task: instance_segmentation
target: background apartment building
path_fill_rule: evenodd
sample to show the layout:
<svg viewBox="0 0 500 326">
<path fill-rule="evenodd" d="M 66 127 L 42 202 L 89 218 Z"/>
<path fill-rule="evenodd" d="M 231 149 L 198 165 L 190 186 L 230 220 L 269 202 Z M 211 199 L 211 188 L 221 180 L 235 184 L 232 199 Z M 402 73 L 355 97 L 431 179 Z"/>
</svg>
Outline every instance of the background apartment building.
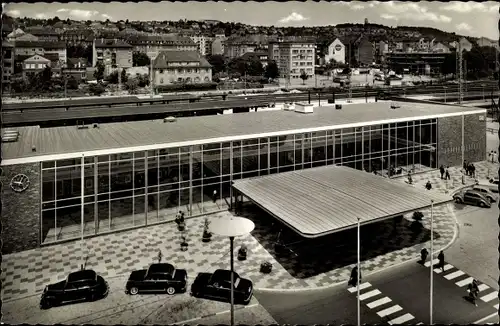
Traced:
<svg viewBox="0 0 500 326">
<path fill-rule="evenodd" d="M 57 54 L 61 65 L 65 65 L 67 62 L 67 51 L 66 44 L 63 42 L 34 41 L 33 41 L 16 41 L 12 44 L 14 44 L 14 56 L 30 57 L 35 55 L 39 55 L 44 56 L 52 54 Z"/>
<path fill-rule="evenodd" d="M 2 91 L 9 92 L 11 91 L 11 77 L 14 72 L 14 47 L 12 43 L 6 42 L 2 42 Z"/>
<path fill-rule="evenodd" d="M 169 34 L 162 35 L 152 34 L 137 34 L 135 35 L 131 35 L 127 37 L 127 43 L 133 47 L 133 51 L 147 53 L 158 53 L 166 51 L 197 51 L 199 46 L 188 37 Z"/>
<path fill-rule="evenodd" d="M 315 68 L 315 58 L 316 46 L 314 41 L 308 40 L 280 40 L 269 42 L 268 50 L 269 52 L 268 60 L 274 60 L 277 64 L 281 78 L 285 78 L 291 81 L 300 79 L 300 76 L 303 70 L 309 77 L 309 78 L 314 77 L 315 73 L 314 66 Z"/>
<path fill-rule="evenodd" d="M 154 85 L 158 86 L 179 83 L 186 83 L 190 84 L 195 83 L 208 83 L 212 81 L 212 68 L 208 61 L 196 51 L 166 51 L 160 53 L 153 62 Z"/>
<path fill-rule="evenodd" d="M 133 47 L 129 44 L 121 40 L 115 39 L 95 39 L 93 45 L 93 68 L 99 63 L 104 64 L 104 75 L 106 76 L 112 73 L 115 69 L 120 68 L 120 69 L 132 67 L 132 51 Z"/>
</svg>

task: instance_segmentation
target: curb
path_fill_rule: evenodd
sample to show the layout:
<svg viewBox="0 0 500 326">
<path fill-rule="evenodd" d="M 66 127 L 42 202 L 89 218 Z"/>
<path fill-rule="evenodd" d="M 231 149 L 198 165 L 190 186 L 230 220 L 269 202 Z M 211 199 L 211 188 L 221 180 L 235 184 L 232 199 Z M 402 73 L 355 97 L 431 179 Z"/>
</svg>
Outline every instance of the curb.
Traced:
<svg viewBox="0 0 500 326">
<path fill-rule="evenodd" d="M 343 284 L 345 285 L 347 283 L 347 279 L 346 281 L 338 282 L 328 285 L 319 287 L 298 289 L 281 289 L 259 288 L 253 289 L 257 292 L 266 293 L 301 293 L 315 291 L 326 290 L 331 289 Z M 458 237 L 459 233 L 459 224 L 456 215 L 450 211 L 452 214 L 455 221 L 454 226 L 454 233 L 452 238 L 450 242 L 443 247 L 435 250 L 435 252 L 448 249 L 452 245 L 454 244 Z M 415 258 L 410 258 L 404 261 L 385 267 L 369 273 L 365 274 L 366 277 L 385 271 L 391 268 L 397 267 L 410 262 L 420 260 L 420 256 Z"/>
<path fill-rule="evenodd" d="M 200 317 L 193 318 L 186 320 L 180 321 L 173 323 L 178 325 L 181 324 L 186 324 L 186 323 L 195 321 L 200 320 L 204 318 L 213 317 L 215 316 L 224 314 L 229 313 L 232 311 L 230 310 L 226 310 L 224 311 L 215 313 L 207 314 L 209 315 L 204 315 Z M 260 305 L 257 303 L 243 307 L 235 308 L 235 311 L 251 308 L 258 306 Z"/>
</svg>

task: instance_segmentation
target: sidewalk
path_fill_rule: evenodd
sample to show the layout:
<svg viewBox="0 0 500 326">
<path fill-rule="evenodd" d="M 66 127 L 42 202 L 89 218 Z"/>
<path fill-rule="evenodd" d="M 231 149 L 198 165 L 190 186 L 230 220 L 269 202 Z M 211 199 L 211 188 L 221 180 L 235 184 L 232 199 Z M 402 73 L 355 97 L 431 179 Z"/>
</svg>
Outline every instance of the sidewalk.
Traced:
<svg viewBox="0 0 500 326">
<path fill-rule="evenodd" d="M 127 274 L 134 270 L 145 268 L 155 261 L 160 249 L 164 260 L 180 268 L 186 268 L 191 280 L 199 272 L 204 272 L 222 268 L 229 268 L 229 244 L 226 238 L 214 236 L 209 244 L 201 241 L 204 216 L 186 220 L 187 230 L 186 235 L 189 245 L 188 251 L 182 252 L 180 246 L 181 234 L 174 223 L 168 223 L 86 239 L 83 247 L 79 240 L 3 256 L 2 290 L 3 300 L 10 300 L 38 294 L 42 291 L 45 285 L 64 279 L 69 273 L 79 269 L 84 257 L 88 255 L 87 267 L 95 270 L 106 278 Z M 347 244 L 353 248 L 333 250 L 322 250 L 330 254 L 322 261 L 305 263 L 295 256 L 279 257 L 274 253 L 274 244 L 276 240 L 276 231 L 270 224 L 274 219 L 252 205 L 252 209 L 245 210 L 245 216 L 254 220 L 256 226 L 251 235 L 235 239 L 235 255 L 242 244 L 248 246 L 248 259 L 244 261 L 235 260 L 235 268 L 241 275 L 252 280 L 256 289 L 304 289 L 322 287 L 346 281 L 356 260 L 355 242 Z M 411 230 L 412 214 L 407 214 L 398 226 L 392 219 L 378 223 L 369 230 L 378 236 L 364 246 L 362 267 L 365 275 L 417 257 L 422 247 L 427 246 L 429 226 L 426 217 L 422 222 L 425 231 L 418 234 Z M 441 249 L 447 246 L 453 241 L 455 234 L 454 204 L 437 206 L 434 210 L 435 249 Z M 440 180 L 438 170 L 414 175 L 414 186 L 426 191 L 424 187 L 426 180 L 431 180 L 434 191 L 446 191 L 450 194 L 461 187 L 459 168 L 451 168 L 452 181 Z M 475 164 L 479 177 L 486 176 L 488 168 L 493 172 L 494 164 L 483 162 Z M 274 265 L 271 274 L 260 274 L 260 264 L 267 261 Z M 206 216 L 210 219 L 231 215 L 231 212 L 226 211 Z M 422 210 L 425 217 L 429 215 L 429 210 Z M 406 178 L 400 177 L 402 183 Z M 468 184 L 474 183 L 469 179 Z"/>
</svg>

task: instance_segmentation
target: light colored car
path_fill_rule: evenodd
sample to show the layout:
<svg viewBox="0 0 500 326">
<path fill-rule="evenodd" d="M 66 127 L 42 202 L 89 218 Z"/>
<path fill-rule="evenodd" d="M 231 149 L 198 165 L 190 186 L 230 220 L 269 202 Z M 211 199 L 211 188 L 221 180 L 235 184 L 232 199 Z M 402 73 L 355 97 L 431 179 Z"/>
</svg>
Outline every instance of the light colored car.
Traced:
<svg viewBox="0 0 500 326">
<path fill-rule="evenodd" d="M 490 202 L 496 202 L 497 196 L 496 194 L 495 194 L 491 191 L 489 186 L 478 185 L 474 185 L 471 189 L 478 192 L 482 193 Z"/>
<path fill-rule="evenodd" d="M 480 186 L 487 187 L 491 192 L 495 193 L 499 193 L 498 188 L 499 184 L 499 180 L 498 177 L 494 177 L 487 180 L 481 180 L 476 184 Z"/>
<path fill-rule="evenodd" d="M 459 192 L 453 195 L 453 199 L 454 199 L 456 203 L 463 204 L 476 205 L 485 208 L 491 208 L 491 203 L 482 193 L 472 190 L 464 190 L 466 191 Z"/>
</svg>

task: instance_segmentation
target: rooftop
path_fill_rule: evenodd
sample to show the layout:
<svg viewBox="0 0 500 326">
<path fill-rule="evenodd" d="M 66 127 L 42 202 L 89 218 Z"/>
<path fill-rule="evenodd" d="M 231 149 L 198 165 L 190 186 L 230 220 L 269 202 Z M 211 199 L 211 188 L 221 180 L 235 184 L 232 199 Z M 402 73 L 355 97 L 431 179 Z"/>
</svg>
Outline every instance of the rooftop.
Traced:
<svg viewBox="0 0 500 326">
<path fill-rule="evenodd" d="M 343 166 L 331 165 L 320 167 L 234 181 L 234 187 L 261 207 L 286 224 L 302 236 L 312 238 L 321 236 L 355 227 L 359 217 L 361 225 L 419 210 L 431 206 L 431 199 L 437 205 L 451 201 L 451 196 L 435 192 L 425 192 L 395 180 L 385 178 L 366 172 Z"/>
<path fill-rule="evenodd" d="M 211 67 L 207 60 L 203 57 L 196 51 L 164 51 L 160 52 L 153 62 L 154 68 L 159 69 L 170 67 L 166 63 L 185 62 L 198 62 L 200 67 Z"/>
<path fill-rule="evenodd" d="M 14 44 L 16 48 L 29 48 L 33 47 L 46 48 L 57 49 L 55 48 L 62 49 L 66 49 L 66 43 L 64 42 L 60 42 L 40 41 L 32 41 L 24 40 L 18 41 L 14 40 Z"/>
<path fill-rule="evenodd" d="M 101 38 L 95 40 L 95 47 L 98 48 L 132 48 L 132 46 L 122 40 L 118 39 L 109 39 Z"/>
<path fill-rule="evenodd" d="M 36 126 L 13 128 L 7 129 L 20 131 L 18 142 L 3 143 L 3 165 L 79 157 L 83 154 L 88 155 L 98 155 L 183 146 L 206 143 L 226 142 L 233 140 L 286 135 L 293 133 L 311 132 L 352 127 L 426 119 L 466 114 L 485 113 L 485 109 L 471 108 L 459 106 L 404 102 L 395 102 L 400 108 L 392 109 L 389 102 L 344 105 L 343 110 L 337 110 L 332 106 L 315 108 L 314 113 L 304 114 L 291 111 L 271 111 L 231 114 L 224 115 L 177 118 L 175 122 L 165 123 L 161 120 L 139 121 L 118 123 L 100 124 L 97 128 L 79 129 L 75 126 L 70 126 L 51 128 L 41 128 Z M 32 152 L 32 146 L 36 146 L 36 151 Z"/>
</svg>

